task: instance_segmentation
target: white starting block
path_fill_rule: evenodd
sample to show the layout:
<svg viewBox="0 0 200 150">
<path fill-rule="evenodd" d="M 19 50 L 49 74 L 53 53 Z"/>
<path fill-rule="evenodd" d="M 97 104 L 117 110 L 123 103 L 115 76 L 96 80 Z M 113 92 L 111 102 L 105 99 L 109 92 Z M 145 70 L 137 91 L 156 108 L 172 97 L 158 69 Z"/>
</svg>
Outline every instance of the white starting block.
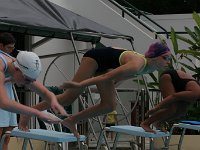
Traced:
<svg viewBox="0 0 200 150">
<path fill-rule="evenodd" d="M 198 121 L 191 121 L 187 120 L 189 121 L 181 121 L 181 123 L 175 124 L 173 126 L 170 131 L 170 135 L 174 134 L 173 133 L 174 128 L 182 128 L 183 130 L 179 140 L 178 146 L 178 150 L 181 150 L 181 148 L 183 141 L 186 130 L 187 129 L 200 131 L 200 122 Z M 168 142 L 170 141 L 170 137 L 168 141 Z"/>
<path fill-rule="evenodd" d="M 139 137 L 149 138 L 150 140 L 150 148 L 148 149 L 153 150 L 154 148 L 154 141 L 153 139 L 155 138 L 166 137 L 166 138 L 170 136 L 169 132 L 162 132 L 158 130 L 156 130 L 156 133 L 147 132 L 141 127 L 134 126 L 128 125 L 120 125 L 116 126 L 111 126 L 109 131 L 117 132 L 116 133 L 116 135 L 115 140 L 113 144 L 113 150 L 115 150 L 117 147 L 117 145 L 120 133 L 121 134 L 126 134 L 134 136 Z M 165 140 L 164 143 L 165 145 L 167 142 L 167 140 Z"/>
<path fill-rule="evenodd" d="M 165 133 L 166 132 L 162 132 L 158 130 L 156 130 L 156 133 L 147 132 L 141 127 L 126 125 L 121 125 L 119 126 L 112 126 L 110 127 L 110 131 L 116 132 L 116 137 L 113 145 L 113 149 L 116 149 L 117 144 L 119 136 L 120 133 L 136 136 L 140 137 L 149 138 L 150 140 L 150 145 L 149 149 L 152 150 L 154 149 L 154 140 L 152 139 L 156 138 L 165 137 L 169 137 L 169 132 Z"/>
<path fill-rule="evenodd" d="M 24 140 L 22 148 L 24 150 L 26 150 L 27 144 L 30 139 L 40 140 L 50 142 L 55 142 L 60 143 L 65 142 L 67 143 L 72 142 L 76 142 L 77 140 L 77 139 L 73 134 L 69 133 L 59 132 L 50 130 L 36 129 L 30 129 L 30 132 L 28 132 L 22 131 L 17 128 L 14 128 L 10 134 L 10 136 L 18 137 L 23 138 L 24 138 Z M 77 142 L 81 142 L 86 140 L 86 137 L 84 135 L 80 135 L 80 140 Z M 1 145 L 2 147 L 4 140 L 2 136 Z M 79 144 L 79 149 L 83 149 L 81 147 L 81 144 Z M 2 150 L 1 147 L 0 150 Z"/>
</svg>

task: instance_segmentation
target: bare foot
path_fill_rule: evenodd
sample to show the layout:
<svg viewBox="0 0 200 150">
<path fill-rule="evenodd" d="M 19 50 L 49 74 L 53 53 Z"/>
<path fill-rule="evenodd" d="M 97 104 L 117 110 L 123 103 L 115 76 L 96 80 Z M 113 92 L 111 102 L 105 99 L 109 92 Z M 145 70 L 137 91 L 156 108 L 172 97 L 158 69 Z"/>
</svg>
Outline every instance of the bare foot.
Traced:
<svg viewBox="0 0 200 150">
<path fill-rule="evenodd" d="M 29 121 L 31 117 L 30 116 L 22 115 L 21 113 L 20 118 L 18 125 L 18 128 L 23 131 L 29 131 L 28 124 Z"/>
<path fill-rule="evenodd" d="M 149 125 L 142 123 L 139 125 L 147 132 L 157 133 L 152 129 L 151 129 Z"/>
<path fill-rule="evenodd" d="M 69 118 L 64 119 L 61 123 L 65 126 L 70 129 L 70 131 L 75 135 L 73 136 L 77 137 L 78 140 L 80 137 L 79 133 L 78 132 L 76 127 L 76 123 L 74 123 L 72 119 L 70 118 L 72 117 L 67 117 Z"/>
</svg>

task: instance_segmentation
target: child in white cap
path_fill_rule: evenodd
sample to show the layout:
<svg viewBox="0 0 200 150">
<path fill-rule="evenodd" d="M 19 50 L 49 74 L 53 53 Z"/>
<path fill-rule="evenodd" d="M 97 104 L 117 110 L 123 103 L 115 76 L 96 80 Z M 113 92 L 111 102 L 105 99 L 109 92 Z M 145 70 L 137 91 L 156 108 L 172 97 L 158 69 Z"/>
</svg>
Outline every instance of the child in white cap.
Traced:
<svg viewBox="0 0 200 150">
<path fill-rule="evenodd" d="M 42 98 L 46 100 L 51 106 L 52 109 L 57 113 L 64 114 L 62 115 L 67 115 L 67 114 L 62 106 L 58 103 L 55 95 L 46 88 L 38 81 L 36 80 L 38 77 L 41 71 L 41 63 L 39 58 L 35 53 L 26 51 L 20 51 L 16 59 L 12 57 L 6 53 L 2 51 L 0 51 L 0 103 L 0 108 L 5 110 L 8 111 L 23 114 L 25 114 L 29 116 L 36 116 L 40 118 L 45 121 L 48 121 L 56 123 L 61 121 L 61 120 L 48 115 L 40 111 L 30 107 L 23 105 L 12 100 L 10 99 L 14 99 L 12 91 L 7 91 L 5 87 L 5 83 L 10 82 L 15 83 L 18 85 L 23 85 L 35 92 Z M 9 92 L 12 93 L 12 94 L 8 94 Z"/>
</svg>

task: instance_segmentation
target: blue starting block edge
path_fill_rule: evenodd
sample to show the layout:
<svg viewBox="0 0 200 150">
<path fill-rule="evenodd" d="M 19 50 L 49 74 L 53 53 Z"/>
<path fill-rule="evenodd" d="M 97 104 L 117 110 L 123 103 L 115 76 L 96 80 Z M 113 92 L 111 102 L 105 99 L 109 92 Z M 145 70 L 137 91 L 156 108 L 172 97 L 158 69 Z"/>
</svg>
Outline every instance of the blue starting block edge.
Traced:
<svg viewBox="0 0 200 150">
<path fill-rule="evenodd" d="M 194 125 L 200 125 L 200 121 L 195 121 L 187 120 L 183 120 L 181 121 L 180 122 L 180 123 L 184 123 Z"/>
<path fill-rule="evenodd" d="M 185 132 L 187 129 L 200 131 L 200 122 L 198 121 L 183 120 L 181 121 L 179 122 L 181 123 L 176 124 L 175 123 L 171 129 L 170 133 L 172 136 L 173 131 L 175 127 L 182 128 L 183 130 L 181 135 L 179 139 L 179 143 L 176 145 L 178 145 L 178 149 L 180 150 L 182 146 L 183 140 L 185 133 Z M 169 140 L 170 142 L 170 137 Z"/>
<path fill-rule="evenodd" d="M 127 134 L 130 135 L 143 137 L 152 138 L 166 137 L 170 136 L 170 133 L 168 132 L 161 132 L 160 130 L 156 130 L 156 133 L 147 132 L 141 127 L 126 125 L 121 125 L 117 126 L 112 126 L 110 127 L 110 131 L 121 133 Z"/>
<path fill-rule="evenodd" d="M 77 140 L 77 139 L 72 133 L 68 133 L 55 131 L 50 130 L 36 129 L 30 129 L 30 132 L 28 132 L 22 131 L 17 128 L 14 128 L 11 133 L 11 136 L 19 137 L 23 138 L 39 140 L 45 141 L 56 142 L 76 142 Z M 80 135 L 80 141 L 85 141 L 86 139 L 86 137 L 84 135 Z"/>
<path fill-rule="evenodd" d="M 189 124 L 185 123 L 179 123 L 175 125 L 176 127 L 188 129 L 194 130 L 198 130 L 199 132 L 200 128 L 200 125 Z"/>
</svg>

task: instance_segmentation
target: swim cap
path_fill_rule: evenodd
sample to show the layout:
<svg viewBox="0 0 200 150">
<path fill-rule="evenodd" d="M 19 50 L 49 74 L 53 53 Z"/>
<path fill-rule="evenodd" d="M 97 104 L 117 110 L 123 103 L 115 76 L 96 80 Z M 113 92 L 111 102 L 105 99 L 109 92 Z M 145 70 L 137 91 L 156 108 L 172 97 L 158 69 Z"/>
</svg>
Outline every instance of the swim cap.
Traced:
<svg viewBox="0 0 200 150">
<path fill-rule="evenodd" d="M 37 79 L 41 71 L 42 67 L 41 68 L 41 63 L 39 58 L 35 53 L 26 51 L 20 51 L 17 56 L 16 61 L 14 63 L 15 66 L 19 68 L 22 73 L 28 77 L 35 80 Z"/>
<path fill-rule="evenodd" d="M 162 42 L 158 42 L 151 44 L 148 50 L 145 54 L 145 57 L 150 58 L 158 57 L 159 56 L 165 53 L 170 52 L 170 50 L 167 45 L 166 43 Z"/>
</svg>

